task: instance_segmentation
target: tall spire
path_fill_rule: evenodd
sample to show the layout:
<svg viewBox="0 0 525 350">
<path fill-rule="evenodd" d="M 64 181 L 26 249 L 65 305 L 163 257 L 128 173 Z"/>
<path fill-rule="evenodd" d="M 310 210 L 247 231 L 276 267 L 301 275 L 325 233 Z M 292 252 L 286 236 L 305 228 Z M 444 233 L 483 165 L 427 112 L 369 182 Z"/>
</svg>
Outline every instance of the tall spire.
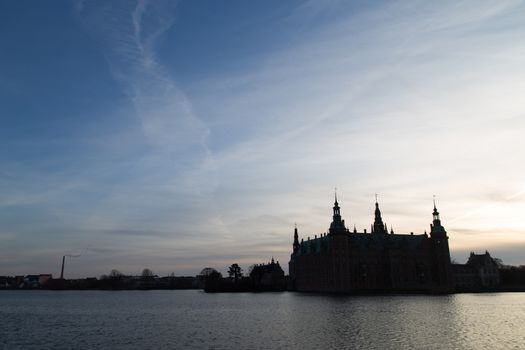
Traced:
<svg viewBox="0 0 525 350">
<path fill-rule="evenodd" d="M 434 206 L 433 211 L 433 223 L 436 224 L 436 223 L 440 225 L 440 223 L 439 212 L 437 210 L 435 198 L 437 196 L 433 195 L 433 202 Z"/>
<path fill-rule="evenodd" d="M 376 192 L 375 197 L 376 195 L 375 210 L 375 216 L 372 233 L 388 233 L 387 229 L 384 227 L 386 227 L 382 220 L 381 214 L 378 203 L 377 198 L 378 196 Z"/>
<path fill-rule="evenodd" d="M 442 225 L 440 219 L 439 213 L 437 209 L 435 200 L 435 196 L 434 194 L 433 202 L 434 206 L 432 214 L 433 216 L 433 220 L 431 225 L 431 231 L 430 229 L 431 236 L 446 236 L 446 232 L 444 227 Z"/>
<path fill-rule="evenodd" d="M 330 226 L 329 233 L 331 234 L 342 233 L 346 233 L 346 230 L 347 231 L 345 227 L 344 220 L 341 219 L 340 208 L 338 204 L 337 197 L 337 192 L 335 192 L 335 200 L 333 208 L 333 220 Z"/>
<path fill-rule="evenodd" d="M 299 249 L 300 245 L 298 238 L 298 233 L 297 224 L 295 224 L 294 234 L 293 251 L 295 252 Z"/>
<path fill-rule="evenodd" d="M 339 221 L 340 219 L 340 210 L 337 199 L 337 188 L 335 188 L 335 200 L 333 210 L 334 221 L 336 216 L 339 216 Z"/>
</svg>

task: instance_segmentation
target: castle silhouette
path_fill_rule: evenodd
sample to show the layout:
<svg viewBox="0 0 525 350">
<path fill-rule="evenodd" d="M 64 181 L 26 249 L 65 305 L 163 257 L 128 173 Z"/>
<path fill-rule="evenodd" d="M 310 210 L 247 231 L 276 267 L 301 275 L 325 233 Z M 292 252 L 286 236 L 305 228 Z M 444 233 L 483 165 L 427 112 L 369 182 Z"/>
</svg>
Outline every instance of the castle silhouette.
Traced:
<svg viewBox="0 0 525 350">
<path fill-rule="evenodd" d="M 294 230 L 293 251 L 289 262 L 290 288 L 297 291 L 358 293 L 363 292 L 406 292 L 447 293 L 452 292 L 454 287 L 447 233 L 440 220 L 439 214 L 434 201 L 433 218 L 429 234 L 398 234 L 388 230 L 382 219 L 377 198 L 375 205 L 375 219 L 370 232 L 357 232 L 356 227 L 351 232 L 342 220 L 336 194 L 333 209 L 333 218 L 328 232 L 310 239 L 299 241 L 297 225 Z"/>
</svg>

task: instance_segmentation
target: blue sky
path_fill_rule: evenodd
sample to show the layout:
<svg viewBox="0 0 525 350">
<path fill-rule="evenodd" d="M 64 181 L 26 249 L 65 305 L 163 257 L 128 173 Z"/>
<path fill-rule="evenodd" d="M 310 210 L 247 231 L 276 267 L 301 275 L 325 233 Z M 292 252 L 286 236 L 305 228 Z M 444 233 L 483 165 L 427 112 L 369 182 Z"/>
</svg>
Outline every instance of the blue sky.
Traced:
<svg viewBox="0 0 525 350">
<path fill-rule="evenodd" d="M 159 274 L 194 274 L 207 265 L 223 270 L 234 261 L 245 267 L 274 257 L 287 266 L 295 221 L 303 238 L 325 232 L 330 222 L 334 187 L 338 188 L 342 214 L 348 225 L 366 229 L 373 220 L 374 194 L 378 192 L 384 220 L 398 232 L 424 233 L 431 221 L 432 197 L 435 193 L 443 224 L 448 229 L 453 259 L 465 261 L 470 251 L 487 251 L 511 264 L 525 264 L 525 225 L 520 217 L 525 210 L 525 138 L 525 68 L 525 7 L 520 1 L 424 2 L 271 1 L 257 2 L 233 1 L 88 1 L 8 1 L 0 3 L 0 140 L 0 274 L 58 273 L 62 254 L 83 254 L 66 265 L 66 276 L 98 276 L 115 268 L 127 273 L 138 273 L 147 266 Z"/>
</svg>

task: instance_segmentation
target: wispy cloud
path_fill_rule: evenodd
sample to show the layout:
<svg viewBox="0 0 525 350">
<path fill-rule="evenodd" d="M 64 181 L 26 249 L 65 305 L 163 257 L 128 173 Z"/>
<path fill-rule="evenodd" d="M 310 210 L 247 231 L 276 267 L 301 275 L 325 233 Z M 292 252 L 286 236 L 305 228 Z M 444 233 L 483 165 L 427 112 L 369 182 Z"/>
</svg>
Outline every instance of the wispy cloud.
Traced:
<svg viewBox="0 0 525 350">
<path fill-rule="evenodd" d="M 177 3 L 164 1 L 138 1 L 136 2 L 123 2 L 118 5 L 101 2 L 85 2 L 79 16 L 86 28 L 102 43 L 114 76 L 119 81 L 133 102 L 135 113 L 141 120 L 144 134 L 150 142 L 166 153 L 186 151 L 193 146 L 201 147 L 206 151 L 207 128 L 192 110 L 191 105 L 185 95 L 161 64 L 157 61 L 155 50 L 162 36 L 172 25 Z"/>
<path fill-rule="evenodd" d="M 74 15 L 105 58 L 108 69 L 126 98 L 86 112 L 95 120 L 89 130 L 72 136 L 82 144 L 79 150 L 42 159 L 38 167 L 12 162 L 0 174 L 2 217 L 11 224 L 3 230 L 2 239 L 12 249 L 36 238 L 51 256 L 88 246 L 109 251 L 101 257 L 83 257 L 101 273 L 128 263 L 130 270 L 142 264 L 167 272 L 178 268 L 196 272 L 203 266 L 230 263 L 235 256 L 247 264 L 274 256 L 286 263 L 295 221 L 303 238 L 324 232 L 329 225 L 333 187 L 339 187 L 343 215 L 349 225 L 367 229 L 372 221 L 374 193 L 379 192 L 384 218 L 398 232 L 424 232 L 431 219 L 432 194 L 436 194 L 444 225 L 450 230 L 452 252 L 464 252 L 470 244 L 476 248 L 507 247 L 510 241 L 521 242 L 523 201 L 519 200 L 525 187 L 523 172 L 525 107 L 521 101 L 525 91 L 523 5 L 519 2 L 396 2 L 365 4 L 338 2 L 306 1 L 293 11 L 277 9 L 263 21 L 249 12 L 241 25 L 226 29 L 229 46 L 205 41 L 218 29 L 205 21 L 185 27 L 185 15 L 203 14 L 189 4 L 166 1 L 77 1 Z M 192 52 L 206 53 L 206 74 L 190 74 L 193 79 L 179 80 L 178 59 L 172 52 Z M 238 13 L 209 14 L 211 21 L 223 16 L 235 23 Z M 21 219 L 22 213 L 38 223 L 38 229 Z M 195 30 L 202 32 L 201 43 L 193 43 Z M 227 66 L 216 50 L 228 51 Z M 246 33 L 252 26 L 260 30 L 253 38 Z M 474 231 L 484 238 L 473 243 Z M 35 254 L 33 259 L 44 259 L 42 253 Z M 59 240 L 63 246 L 51 249 Z"/>
<path fill-rule="evenodd" d="M 428 227 L 432 194 L 437 193 L 445 210 L 444 222 L 471 211 L 464 196 L 484 190 L 489 182 L 498 191 L 522 187 L 523 176 L 509 171 L 523 154 L 524 145 L 516 125 L 523 125 L 523 106 L 519 101 L 525 87 L 519 78 L 525 74 L 516 57 L 524 57 L 524 47 L 515 40 L 524 27 L 519 22 L 520 4 L 515 2 L 476 5 L 450 3 L 433 4 L 397 2 L 375 7 L 358 14 L 344 13 L 319 29 L 308 33 L 287 47 L 268 54 L 257 71 L 244 71 L 199 82 L 193 90 L 203 90 L 192 98 L 214 126 L 211 137 L 218 150 L 213 156 L 223 194 L 233 200 L 246 201 L 245 194 L 252 194 L 250 213 L 294 216 L 290 221 L 306 221 L 304 230 L 311 234 L 324 231 L 329 220 L 329 192 L 335 184 L 349 194 L 345 200 L 349 222 L 357 222 L 359 227 L 367 227 L 372 211 L 369 207 L 374 192 L 380 192 L 403 216 L 391 216 L 393 226 L 402 231 L 422 231 Z M 246 133 L 236 134 L 237 142 L 222 143 L 222 139 L 231 125 L 240 125 Z M 326 213 L 314 214 L 316 199 L 325 196 Z M 289 20 L 315 17 L 320 8 L 314 8 L 310 16 L 304 15 L 309 6 L 300 9 L 301 14 Z M 223 208 L 223 216 L 233 216 L 236 209 Z M 469 216 L 471 221 L 479 220 L 477 216 Z M 307 192 L 311 202 L 305 201 Z"/>
<path fill-rule="evenodd" d="M 153 2 L 143 1 L 114 4 L 85 1 L 78 16 L 85 28 L 101 43 L 113 75 L 121 85 L 132 104 L 130 120 L 136 117 L 140 121 L 142 138 L 135 141 L 144 145 L 146 151 L 134 159 L 133 174 L 123 175 L 122 184 L 113 186 L 100 214 L 95 214 L 92 221 L 101 220 L 99 216 L 106 216 L 107 206 L 126 207 L 130 210 L 130 200 L 140 200 L 141 204 L 131 210 L 135 212 L 151 213 L 162 209 L 163 205 L 179 200 L 176 196 L 185 196 L 189 193 L 197 194 L 208 186 L 211 182 L 197 184 L 192 182 L 192 170 L 206 160 L 210 151 L 207 145 L 208 128 L 193 111 L 190 103 L 184 93 L 156 57 L 156 49 L 164 34 L 172 25 L 176 10 L 176 2 Z M 117 226 L 123 224 L 115 218 Z"/>
</svg>

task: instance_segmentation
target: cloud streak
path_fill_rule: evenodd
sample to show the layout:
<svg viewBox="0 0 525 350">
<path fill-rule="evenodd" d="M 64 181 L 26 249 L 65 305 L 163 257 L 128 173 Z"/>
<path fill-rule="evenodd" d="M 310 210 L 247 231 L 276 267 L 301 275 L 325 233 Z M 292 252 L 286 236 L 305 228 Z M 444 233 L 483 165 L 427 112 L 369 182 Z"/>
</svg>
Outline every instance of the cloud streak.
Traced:
<svg viewBox="0 0 525 350">
<path fill-rule="evenodd" d="M 421 231 L 428 227 L 432 194 L 437 193 L 450 219 L 469 215 L 460 225 L 470 225 L 469 221 L 487 222 L 474 215 L 462 196 L 483 192 L 488 183 L 497 191 L 521 188 L 524 177 L 506 170 L 515 166 L 524 146 L 515 125 L 523 125 L 523 106 L 519 101 L 525 87 L 518 78 L 525 74 L 515 57 L 524 57 L 523 45 L 517 45 L 516 34 L 524 30 L 518 22 L 519 3 L 511 2 L 474 6 L 446 3 L 438 5 L 418 2 L 409 6 L 399 2 L 386 5 L 356 15 L 342 12 L 342 16 L 284 49 L 268 54 L 258 70 L 218 76 L 198 83 L 199 95 L 192 98 L 206 116 L 212 116 L 212 139 L 218 146 L 213 158 L 222 191 L 234 201 L 243 201 L 246 193 L 256 194 L 258 201 L 252 206 L 251 213 L 292 216 L 289 221 L 300 221 L 312 216 L 303 229 L 311 236 L 326 229 L 329 219 L 329 191 L 334 184 L 347 191 L 347 222 L 357 222 L 359 227 L 366 227 L 371 218 L 370 202 L 374 192 L 382 193 L 384 199 L 406 214 L 387 220 L 402 232 Z M 249 124 L 236 142 L 223 144 L 220 137 L 222 125 L 226 131 L 232 123 L 243 126 Z M 326 213 L 313 214 L 318 207 L 313 205 L 317 198 L 325 198 Z M 317 7 L 309 17 L 302 13 L 298 17 L 314 18 L 320 11 Z M 230 115 L 248 117 L 244 120 L 229 120 Z M 502 232 L 500 239 L 509 241 L 514 238 Z M 486 240 L 487 247 L 497 245 L 495 240 Z M 490 31 L 493 26 L 503 26 L 501 31 Z M 224 207 L 223 216 L 234 216 Z"/>
<path fill-rule="evenodd" d="M 181 271 L 197 273 L 203 266 L 228 266 L 236 255 L 244 265 L 266 260 L 272 255 L 286 264 L 295 221 L 303 238 L 325 232 L 330 222 L 333 186 L 340 189 L 342 213 L 348 225 L 366 229 L 373 220 L 373 194 L 378 192 L 385 221 L 398 232 L 424 232 L 431 220 L 432 194 L 437 194 L 443 222 L 450 232 L 452 251 L 463 252 L 470 247 L 506 250 L 511 242 L 520 242 L 525 228 L 519 220 L 524 204 L 520 199 L 525 185 L 523 174 L 525 109 L 521 101 L 525 92 L 523 4 L 514 1 L 467 3 L 388 2 L 362 5 L 339 2 L 305 2 L 293 10 L 286 6 L 267 9 L 245 5 L 233 10 L 226 5 L 209 10 L 206 3 L 158 1 L 77 1 L 73 14 L 106 61 L 108 70 L 124 97 L 84 112 L 92 119 L 88 129 L 60 140 L 57 149 L 77 139 L 82 145 L 68 154 L 57 152 L 29 165 L 12 161 L 0 174 L 4 227 L 0 235 L 10 249 L 17 249 L 33 239 L 47 248 L 23 257 L 29 261 L 46 260 L 51 267 L 60 254 L 87 246 L 108 251 L 95 257 L 83 257 L 97 273 L 106 273 L 113 267 L 126 271 L 146 264 L 158 273 Z M 193 58 L 203 66 L 180 63 Z"/>
</svg>

